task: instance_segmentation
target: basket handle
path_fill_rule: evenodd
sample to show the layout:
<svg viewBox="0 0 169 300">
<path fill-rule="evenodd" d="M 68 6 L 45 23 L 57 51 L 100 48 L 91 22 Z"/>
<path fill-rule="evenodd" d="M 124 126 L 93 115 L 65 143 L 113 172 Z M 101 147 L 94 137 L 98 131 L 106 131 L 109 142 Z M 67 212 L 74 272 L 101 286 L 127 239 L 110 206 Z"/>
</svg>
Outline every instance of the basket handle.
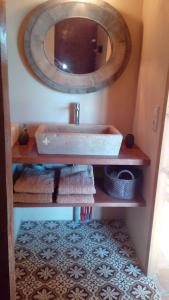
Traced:
<svg viewBox="0 0 169 300">
<path fill-rule="evenodd" d="M 127 173 L 131 175 L 131 179 L 134 180 L 135 178 L 132 172 L 128 170 L 122 170 L 117 174 L 117 178 L 119 178 L 123 173 Z"/>
</svg>

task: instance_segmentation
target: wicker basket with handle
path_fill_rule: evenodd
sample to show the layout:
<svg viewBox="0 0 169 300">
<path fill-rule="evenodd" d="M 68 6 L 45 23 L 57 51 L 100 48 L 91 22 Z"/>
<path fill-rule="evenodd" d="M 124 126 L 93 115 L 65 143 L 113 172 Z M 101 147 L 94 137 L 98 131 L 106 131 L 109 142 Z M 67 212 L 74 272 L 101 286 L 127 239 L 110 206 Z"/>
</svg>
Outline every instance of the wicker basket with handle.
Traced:
<svg viewBox="0 0 169 300">
<path fill-rule="evenodd" d="M 107 193 L 111 196 L 115 198 L 132 200 L 137 194 L 140 186 L 140 172 L 137 170 L 132 171 L 128 169 L 116 170 L 118 169 L 113 170 L 110 166 L 106 166 L 104 169 L 104 187 Z"/>
</svg>

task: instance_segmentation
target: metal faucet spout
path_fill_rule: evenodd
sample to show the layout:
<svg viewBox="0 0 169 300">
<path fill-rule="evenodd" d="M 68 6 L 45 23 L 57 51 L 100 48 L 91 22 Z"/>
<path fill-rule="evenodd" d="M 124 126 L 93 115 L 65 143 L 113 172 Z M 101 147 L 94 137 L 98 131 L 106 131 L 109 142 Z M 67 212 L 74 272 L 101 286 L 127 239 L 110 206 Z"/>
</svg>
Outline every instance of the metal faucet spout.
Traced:
<svg viewBox="0 0 169 300">
<path fill-rule="evenodd" d="M 74 112 L 74 124 L 79 125 L 80 119 L 80 103 L 75 103 Z"/>
</svg>

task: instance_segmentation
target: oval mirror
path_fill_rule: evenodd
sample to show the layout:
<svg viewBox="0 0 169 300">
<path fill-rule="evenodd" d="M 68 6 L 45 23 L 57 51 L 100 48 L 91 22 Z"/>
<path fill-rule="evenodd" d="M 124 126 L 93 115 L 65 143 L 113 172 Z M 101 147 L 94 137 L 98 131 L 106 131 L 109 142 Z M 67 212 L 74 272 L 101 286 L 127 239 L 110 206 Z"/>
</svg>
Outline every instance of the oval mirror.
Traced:
<svg viewBox="0 0 169 300">
<path fill-rule="evenodd" d="M 47 33 L 44 40 L 44 49 L 47 57 L 50 63 L 54 65 L 62 71 L 67 72 L 73 74 L 86 74 L 94 72 L 103 66 L 107 63 L 110 57 L 111 53 L 111 46 L 110 39 L 108 35 L 102 26 L 94 21 L 84 18 L 70 18 L 57 23 L 51 27 Z"/>
<path fill-rule="evenodd" d="M 95 91 L 116 80 L 122 73 L 127 65 L 129 59 L 131 48 L 131 41 L 128 27 L 119 12 L 110 5 L 100 0 L 78 0 L 74 1 L 68 0 L 49 0 L 36 8 L 29 16 L 24 37 L 24 49 L 27 60 L 32 70 L 41 81 L 49 87 L 62 92 L 71 93 L 86 93 Z"/>
</svg>

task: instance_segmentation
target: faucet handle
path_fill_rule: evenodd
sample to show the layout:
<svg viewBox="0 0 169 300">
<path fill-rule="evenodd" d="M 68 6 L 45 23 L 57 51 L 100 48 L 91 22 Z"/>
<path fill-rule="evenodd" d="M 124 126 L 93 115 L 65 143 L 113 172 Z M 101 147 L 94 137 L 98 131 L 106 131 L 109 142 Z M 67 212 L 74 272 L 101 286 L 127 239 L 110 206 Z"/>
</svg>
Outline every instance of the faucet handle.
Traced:
<svg viewBox="0 0 169 300">
<path fill-rule="evenodd" d="M 74 124 L 79 125 L 80 113 L 80 103 L 75 103 L 74 112 Z"/>
<path fill-rule="evenodd" d="M 75 103 L 75 109 L 80 110 L 80 103 Z"/>
</svg>

